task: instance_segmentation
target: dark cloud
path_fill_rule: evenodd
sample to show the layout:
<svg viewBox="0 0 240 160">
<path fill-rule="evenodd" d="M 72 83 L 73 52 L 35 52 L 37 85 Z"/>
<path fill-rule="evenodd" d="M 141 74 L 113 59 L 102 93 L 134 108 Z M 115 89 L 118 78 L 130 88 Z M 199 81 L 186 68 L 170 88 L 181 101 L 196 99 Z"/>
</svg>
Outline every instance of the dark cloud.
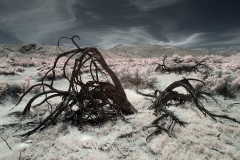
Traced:
<svg viewBox="0 0 240 160">
<path fill-rule="evenodd" d="M 59 32 L 71 27 L 71 23 L 75 21 L 75 14 L 71 10 L 71 6 L 73 2 L 65 0 L 60 2 L 56 0 L 47 1 L 43 1 L 31 0 L 21 1 L 23 2 L 15 1 L 10 1 L 4 0 L 0 2 L 0 6 L 2 6 L 1 10 L 0 21 L 0 29 L 3 31 L 6 27 L 10 34 L 20 40 L 25 41 L 31 41 L 42 42 L 47 40 Z"/>
<path fill-rule="evenodd" d="M 62 36 L 71 36 L 76 34 L 80 36 L 82 45 L 99 46 L 109 48 L 121 43 L 128 45 L 147 43 L 174 45 L 190 48 L 217 48 L 221 47 L 230 48 L 238 48 L 240 44 L 239 38 L 240 34 L 240 23 L 239 19 L 240 11 L 238 8 L 240 4 L 239 0 L 151 0 L 146 1 L 142 0 L 66 0 L 59 1 L 55 0 L 48 1 L 28 0 L 22 1 L 12 0 L 2 0 L 0 3 L 0 43 L 13 43 L 19 40 L 23 41 L 56 44 L 58 38 Z"/>
</svg>

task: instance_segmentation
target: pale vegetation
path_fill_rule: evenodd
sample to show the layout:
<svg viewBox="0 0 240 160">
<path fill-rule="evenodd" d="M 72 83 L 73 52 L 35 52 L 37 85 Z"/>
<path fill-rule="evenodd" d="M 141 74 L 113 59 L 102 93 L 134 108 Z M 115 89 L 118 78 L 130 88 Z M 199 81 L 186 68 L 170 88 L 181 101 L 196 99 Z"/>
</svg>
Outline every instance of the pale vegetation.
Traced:
<svg viewBox="0 0 240 160">
<path fill-rule="evenodd" d="M 109 58 L 96 48 L 81 48 L 75 43 L 75 36 L 69 39 L 76 45 L 76 49 L 62 52 L 46 58 L 34 54 L 34 52 L 44 50 L 35 48 L 29 55 L 20 56 L 12 54 L 7 57 L 1 57 L 0 72 L 1 79 L 19 77 L 19 81 L 1 81 L 0 86 L 0 117 L 2 121 L 0 125 L 1 136 L 5 141 L 0 143 L 1 148 L 7 147 L 0 152 L 0 158 L 11 159 L 42 159 L 65 159 L 177 159 L 240 159 L 240 139 L 239 115 L 240 75 L 240 54 L 234 54 L 230 56 L 212 55 L 182 55 L 162 56 L 150 58 L 126 58 L 117 56 L 117 58 Z M 30 68 L 35 68 L 34 73 L 27 73 Z M 18 135 L 29 136 L 23 138 Z M 18 102 L 18 106 L 12 106 Z M 11 146 L 11 152 L 7 145 Z"/>
</svg>

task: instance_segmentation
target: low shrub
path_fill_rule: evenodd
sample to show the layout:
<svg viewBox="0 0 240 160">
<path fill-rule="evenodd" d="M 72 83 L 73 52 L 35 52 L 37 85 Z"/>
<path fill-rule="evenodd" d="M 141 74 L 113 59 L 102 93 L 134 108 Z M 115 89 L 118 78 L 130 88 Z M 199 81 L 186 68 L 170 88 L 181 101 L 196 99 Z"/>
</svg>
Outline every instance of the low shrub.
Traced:
<svg viewBox="0 0 240 160">
<path fill-rule="evenodd" d="M 223 96 L 225 98 L 235 98 L 236 96 L 236 92 L 233 86 L 229 84 L 229 83 L 225 81 L 225 82 L 215 88 L 216 93 Z"/>
<path fill-rule="evenodd" d="M 0 104 L 1 104 L 5 101 L 10 99 L 11 100 L 14 102 L 17 102 L 18 99 L 20 94 L 24 92 L 24 91 L 19 85 L 13 84 L 14 85 L 6 84 L 7 83 L 3 84 L 2 82 L 0 89 Z"/>
<path fill-rule="evenodd" d="M 123 85 L 124 88 L 141 88 L 139 89 L 149 88 L 153 89 L 154 88 L 154 84 L 157 82 L 157 78 L 155 76 L 151 76 L 148 74 L 141 74 L 137 68 L 134 73 L 130 73 L 127 71 L 126 70 L 121 72 L 122 73 L 117 73 L 118 76 L 120 80 Z"/>
<path fill-rule="evenodd" d="M 0 75 L 15 75 L 16 74 L 14 69 L 10 68 L 11 69 L 7 68 L 0 68 Z"/>
</svg>

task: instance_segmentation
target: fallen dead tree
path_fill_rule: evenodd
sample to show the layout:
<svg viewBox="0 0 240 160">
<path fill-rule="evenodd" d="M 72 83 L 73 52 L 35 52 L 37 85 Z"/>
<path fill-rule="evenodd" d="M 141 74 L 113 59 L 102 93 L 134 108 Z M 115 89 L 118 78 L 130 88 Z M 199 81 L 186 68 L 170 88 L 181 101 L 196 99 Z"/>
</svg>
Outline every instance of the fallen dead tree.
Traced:
<svg viewBox="0 0 240 160">
<path fill-rule="evenodd" d="M 156 72 L 169 73 L 174 73 L 179 74 L 186 73 L 195 72 L 195 73 L 200 71 L 200 69 L 212 70 L 208 67 L 208 66 L 209 65 L 205 64 L 206 59 L 204 59 L 192 65 L 188 64 L 182 64 L 178 62 L 177 64 L 176 61 L 174 67 L 170 67 L 166 66 L 167 55 L 166 57 L 165 55 L 162 61 L 162 64 L 158 64 L 155 70 Z"/>
<path fill-rule="evenodd" d="M 205 99 L 210 98 L 216 101 L 216 99 L 214 99 L 210 93 L 203 91 L 199 91 L 194 88 L 189 81 L 197 81 L 204 84 L 203 82 L 197 79 L 181 79 L 183 80 L 176 81 L 169 85 L 163 92 L 159 92 L 160 94 L 159 96 L 153 95 L 144 94 L 140 94 L 147 96 L 153 97 L 157 98 L 149 108 L 154 110 L 154 114 L 158 117 L 148 126 L 145 128 L 150 128 L 155 127 L 156 129 L 154 132 L 147 137 L 147 141 L 151 139 L 153 136 L 163 133 L 161 132 L 166 132 L 169 136 L 176 137 L 173 131 L 175 124 L 179 124 L 181 126 L 185 126 L 187 123 L 181 120 L 171 111 L 166 107 L 170 105 L 171 105 L 173 100 L 174 101 L 178 103 L 176 104 L 182 104 L 187 101 L 193 101 L 198 110 L 199 110 L 206 116 L 210 116 L 212 119 L 217 120 L 217 118 L 221 118 L 229 120 L 240 124 L 240 121 L 239 121 L 234 118 L 232 118 L 227 115 L 221 115 L 213 113 L 205 108 L 202 102 L 201 103 L 201 99 Z M 173 90 L 178 87 L 182 87 L 186 90 L 188 94 L 183 94 Z"/>
<path fill-rule="evenodd" d="M 31 98 L 28 102 L 23 112 L 25 116 L 30 110 L 34 101 L 41 96 L 45 96 L 44 100 L 34 106 L 36 107 L 45 103 L 48 103 L 49 100 L 56 97 L 61 97 L 63 100 L 54 107 L 50 104 L 53 109 L 51 111 L 49 115 L 37 127 L 22 135 L 24 136 L 28 136 L 39 130 L 40 130 L 58 121 L 70 121 L 79 127 L 87 123 L 95 125 L 109 120 L 113 121 L 119 116 L 123 118 L 123 114 L 132 114 L 137 113 L 137 111 L 128 100 L 123 88 L 118 78 L 110 68 L 97 48 L 80 48 L 77 44 L 74 39 L 80 37 L 75 36 L 66 39 L 70 39 L 77 49 L 61 53 L 56 59 L 52 67 L 45 75 L 42 79 L 41 83 L 34 85 L 25 92 L 20 98 L 17 104 L 18 105 L 27 94 L 36 87 L 42 87 L 43 91 Z M 55 69 L 59 59 L 68 56 L 62 69 L 64 78 L 68 83 L 68 90 L 64 91 L 58 89 L 54 87 L 55 75 Z M 84 82 L 82 69 L 84 64 L 88 64 L 91 77 L 91 80 Z M 69 61 L 72 57 L 77 57 L 74 64 L 71 75 L 67 77 L 66 71 L 66 67 Z M 46 78 L 50 74 L 52 74 L 52 79 L 49 84 L 45 82 Z M 101 76 L 110 77 L 110 80 L 106 78 L 105 80 L 101 80 Z"/>
</svg>

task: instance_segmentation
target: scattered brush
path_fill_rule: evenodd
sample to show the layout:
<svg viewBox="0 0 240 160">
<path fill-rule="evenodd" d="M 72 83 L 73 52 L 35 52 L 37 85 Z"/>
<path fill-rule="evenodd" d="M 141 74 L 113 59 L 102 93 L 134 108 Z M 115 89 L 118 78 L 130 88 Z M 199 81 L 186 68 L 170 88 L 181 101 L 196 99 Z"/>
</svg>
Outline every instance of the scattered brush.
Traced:
<svg viewBox="0 0 240 160">
<path fill-rule="evenodd" d="M 61 97 L 61 102 L 57 104 L 47 117 L 34 129 L 22 135 L 24 136 L 28 136 L 39 130 L 41 130 L 59 121 L 69 121 L 81 128 L 85 123 L 95 125 L 107 121 L 114 121 L 119 115 L 124 119 L 123 114 L 135 114 L 137 111 L 128 100 L 119 79 L 107 64 L 98 49 L 94 48 L 80 48 L 75 41 L 74 38 L 79 38 L 78 36 L 74 36 L 70 38 L 63 37 L 58 40 L 60 41 L 63 38 L 70 39 L 77 48 L 77 49 L 62 53 L 58 55 L 52 66 L 42 79 L 41 83 L 39 83 L 29 88 L 19 99 L 17 105 L 21 102 L 25 95 L 35 88 L 41 86 L 43 91 L 31 98 L 27 104 L 23 112 L 24 115 L 30 111 L 33 102 L 38 98 L 45 95 L 45 100 L 34 106 L 38 106 L 44 103 L 48 103 L 49 100 L 56 97 Z M 55 75 L 55 69 L 59 59 L 66 56 L 70 56 L 66 60 L 62 69 L 64 78 L 68 81 L 68 90 L 64 91 L 58 89 L 54 87 Z M 86 82 L 83 80 L 82 71 L 84 64 L 88 64 L 90 74 L 92 79 Z M 72 73 L 69 78 L 66 74 L 66 68 L 70 59 L 76 56 Z M 45 83 L 45 80 L 48 74 L 52 74 L 52 78 L 49 84 Z M 101 76 L 110 77 L 113 83 L 113 84 L 106 80 L 101 80 Z M 58 49 L 59 47 L 59 43 L 58 41 Z"/>
</svg>

